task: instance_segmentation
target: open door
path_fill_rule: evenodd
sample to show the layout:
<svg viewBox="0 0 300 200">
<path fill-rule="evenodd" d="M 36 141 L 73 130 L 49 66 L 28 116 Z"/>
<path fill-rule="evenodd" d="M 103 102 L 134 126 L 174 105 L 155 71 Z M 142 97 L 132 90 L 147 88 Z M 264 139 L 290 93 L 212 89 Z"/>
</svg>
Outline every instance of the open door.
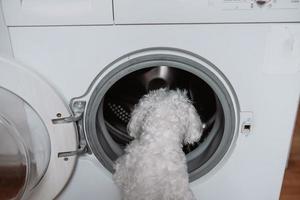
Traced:
<svg viewBox="0 0 300 200">
<path fill-rule="evenodd" d="M 62 118 L 70 115 L 68 108 L 53 88 L 48 85 L 42 78 L 32 72 L 27 68 L 10 60 L 0 57 L 0 199 L 50 199 L 54 199 L 61 191 L 69 180 L 75 165 L 76 155 L 67 157 L 59 156 L 62 152 L 72 152 L 77 150 L 77 135 L 74 123 L 66 123 L 58 125 L 53 123 L 53 119 Z"/>
</svg>

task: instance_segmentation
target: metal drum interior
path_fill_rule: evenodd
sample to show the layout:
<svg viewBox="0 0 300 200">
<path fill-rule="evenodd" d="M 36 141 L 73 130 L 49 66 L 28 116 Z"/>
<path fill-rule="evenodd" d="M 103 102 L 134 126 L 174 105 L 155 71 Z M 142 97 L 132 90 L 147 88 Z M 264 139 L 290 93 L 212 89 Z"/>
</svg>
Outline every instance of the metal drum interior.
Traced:
<svg viewBox="0 0 300 200">
<path fill-rule="evenodd" d="M 127 125 L 130 119 L 130 114 L 141 97 L 146 94 L 151 90 L 154 90 L 159 88 L 178 89 L 187 90 L 188 97 L 192 100 L 197 111 L 205 125 L 204 135 L 199 143 L 188 146 L 184 146 L 183 150 L 187 154 L 194 149 L 207 138 L 209 132 L 214 124 L 216 119 L 217 114 L 220 121 L 222 110 L 218 110 L 218 101 L 210 87 L 204 82 L 194 75 L 179 69 L 163 66 L 153 67 L 136 71 L 119 80 L 109 89 L 104 98 L 102 107 L 99 107 L 99 115 L 98 121 L 100 120 L 103 112 L 104 119 L 107 129 L 110 135 L 115 142 L 119 144 L 122 149 L 133 139 L 127 134 Z"/>
<path fill-rule="evenodd" d="M 186 155 L 190 182 L 210 172 L 222 159 L 228 150 L 234 139 L 238 118 L 235 108 L 236 100 L 231 97 L 227 88 L 219 79 L 216 75 L 199 63 L 191 61 L 185 58 L 169 55 L 152 55 L 134 59 L 124 63 L 108 74 L 98 84 L 91 95 L 91 99 L 87 106 L 85 121 L 86 134 L 91 150 L 102 164 L 110 171 L 113 172 L 113 165 L 115 160 L 124 153 L 124 149 L 133 139 L 127 134 L 127 125 L 129 121 L 131 112 L 136 104 L 143 95 L 147 94 L 150 90 L 154 90 L 159 88 L 180 89 L 186 90 L 196 109 L 201 119 L 205 124 L 204 134 L 198 143 L 184 146 L 183 149 Z"/>
</svg>

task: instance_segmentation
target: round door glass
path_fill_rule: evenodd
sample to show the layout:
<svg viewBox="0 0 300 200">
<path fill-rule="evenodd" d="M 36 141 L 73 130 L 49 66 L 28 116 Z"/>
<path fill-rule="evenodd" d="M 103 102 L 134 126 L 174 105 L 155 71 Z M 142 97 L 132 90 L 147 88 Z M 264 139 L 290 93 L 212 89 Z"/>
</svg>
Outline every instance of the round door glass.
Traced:
<svg viewBox="0 0 300 200">
<path fill-rule="evenodd" d="M 22 99 L 8 90 L 0 87 L 0 199 L 19 199 L 32 191 L 42 178 L 45 173 L 49 163 L 50 157 L 50 141 L 47 130 L 43 122 L 35 110 Z"/>
</svg>

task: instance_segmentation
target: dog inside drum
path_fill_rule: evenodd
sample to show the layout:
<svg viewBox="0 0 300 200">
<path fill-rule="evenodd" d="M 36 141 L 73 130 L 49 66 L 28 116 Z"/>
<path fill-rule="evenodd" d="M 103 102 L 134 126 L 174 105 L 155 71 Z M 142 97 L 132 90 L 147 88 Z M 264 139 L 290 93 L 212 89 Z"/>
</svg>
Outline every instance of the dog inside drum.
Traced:
<svg viewBox="0 0 300 200">
<path fill-rule="evenodd" d="M 182 149 L 182 144 L 193 144 L 201 139 L 203 125 L 197 112 L 187 96 L 187 92 L 179 90 L 158 89 L 150 92 L 141 99 L 132 112 L 128 127 L 129 135 L 135 138 L 125 149 L 125 154 L 116 161 L 114 180 L 121 190 L 122 194 L 124 200 L 137 199 L 141 199 L 145 200 L 152 199 L 174 199 L 191 200 L 196 199 L 189 188 L 189 184 L 186 161 L 186 158 Z"/>
</svg>

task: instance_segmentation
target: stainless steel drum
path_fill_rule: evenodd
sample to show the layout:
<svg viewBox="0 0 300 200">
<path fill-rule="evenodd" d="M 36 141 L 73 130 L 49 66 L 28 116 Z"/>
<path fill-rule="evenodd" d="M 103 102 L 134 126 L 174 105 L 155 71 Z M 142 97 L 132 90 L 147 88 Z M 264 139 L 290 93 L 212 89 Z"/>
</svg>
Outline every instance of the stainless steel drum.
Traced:
<svg viewBox="0 0 300 200">
<path fill-rule="evenodd" d="M 188 97 L 191 99 L 197 111 L 205 125 L 204 135 L 200 142 L 192 146 L 190 145 L 184 147 L 183 149 L 187 154 L 195 148 L 207 137 L 208 133 L 216 119 L 217 111 L 217 105 L 218 103 L 213 91 L 205 82 L 193 75 L 182 70 L 165 66 L 158 66 L 137 71 L 121 79 L 110 88 L 104 99 L 103 110 L 105 122 L 108 130 L 114 140 L 123 147 L 130 142 L 133 138 L 130 137 L 127 132 L 127 124 L 130 118 L 130 114 L 133 109 L 135 104 L 139 101 L 140 98 L 151 90 L 161 88 L 178 89 L 187 90 Z"/>
</svg>

